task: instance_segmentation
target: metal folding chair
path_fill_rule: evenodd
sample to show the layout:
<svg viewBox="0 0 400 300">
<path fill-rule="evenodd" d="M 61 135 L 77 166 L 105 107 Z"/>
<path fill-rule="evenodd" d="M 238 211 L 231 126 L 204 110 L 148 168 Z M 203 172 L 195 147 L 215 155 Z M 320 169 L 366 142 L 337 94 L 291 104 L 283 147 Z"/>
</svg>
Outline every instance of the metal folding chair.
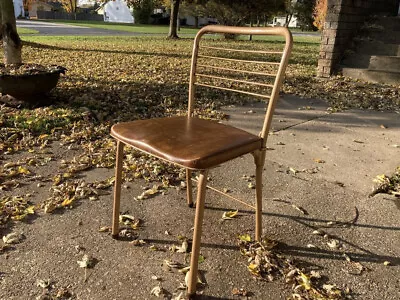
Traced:
<svg viewBox="0 0 400 300">
<path fill-rule="evenodd" d="M 262 229 L 262 174 L 266 153 L 266 144 L 274 110 L 287 66 L 293 42 L 291 33 L 285 28 L 234 27 L 211 25 L 201 29 L 195 37 L 190 76 L 189 99 L 187 116 L 180 116 L 127 122 L 114 125 L 111 130 L 111 134 L 117 141 L 116 170 L 114 196 L 112 234 L 114 238 L 118 237 L 123 150 L 126 144 L 140 151 L 175 164 L 186 169 L 187 193 L 188 206 L 193 207 L 192 192 L 192 171 L 199 171 L 194 231 L 193 236 L 189 280 L 187 290 L 188 296 L 193 296 L 196 291 L 201 234 L 204 211 L 205 194 L 208 170 L 220 164 L 248 153 L 253 154 L 256 167 L 255 239 L 260 241 Z M 236 92 L 268 99 L 268 106 L 262 129 L 258 136 L 239 129 L 213 121 L 197 118 L 194 114 L 195 86 L 217 89 Z M 229 47 L 217 46 L 210 46 L 209 40 L 201 38 L 207 33 L 216 34 L 282 36 L 284 40 L 280 49 L 265 49 L 266 42 L 256 44 L 260 49 L 250 50 L 239 42 L 226 43 Z"/>
</svg>

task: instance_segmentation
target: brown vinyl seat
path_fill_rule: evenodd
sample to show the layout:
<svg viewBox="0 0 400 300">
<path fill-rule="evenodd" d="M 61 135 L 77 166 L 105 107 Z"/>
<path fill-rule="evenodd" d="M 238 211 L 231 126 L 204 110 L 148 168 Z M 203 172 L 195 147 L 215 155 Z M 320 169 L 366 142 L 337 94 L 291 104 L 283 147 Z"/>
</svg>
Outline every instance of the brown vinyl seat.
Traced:
<svg viewBox="0 0 400 300">
<path fill-rule="evenodd" d="M 112 136 L 126 144 L 157 157 L 177 164 L 185 168 L 201 170 L 202 169 L 208 169 L 241 155 L 260 149 L 262 142 L 261 138 L 242 130 L 215 122 L 194 117 L 179 116 L 175 117 L 152 119 L 150 123 L 146 120 L 141 120 L 117 124 L 112 127 L 111 132 Z"/>
<path fill-rule="evenodd" d="M 188 110 L 187 116 L 181 116 L 132 121 L 116 124 L 111 128 L 111 135 L 116 139 L 117 145 L 112 234 L 114 238 L 118 238 L 119 230 L 120 198 L 121 189 L 123 149 L 126 144 L 140 151 L 180 166 L 186 169 L 187 199 L 188 206 L 193 206 L 192 193 L 192 171 L 199 171 L 195 220 L 187 290 L 189 297 L 195 295 L 196 289 L 201 238 L 208 170 L 220 164 L 245 154 L 253 154 L 256 170 L 256 191 L 255 211 L 255 239 L 260 241 L 262 229 L 262 174 L 266 153 L 266 143 L 274 111 L 292 47 L 292 35 L 286 28 L 236 27 L 210 25 L 201 29 L 196 36 L 194 43 L 190 76 Z M 234 127 L 199 118 L 194 115 L 195 86 L 239 93 L 268 99 L 268 106 L 260 135 L 255 135 Z M 269 35 L 283 37 L 284 42 L 281 50 L 249 50 L 247 46 L 235 48 L 239 43 L 231 43 L 225 49 L 221 42 L 216 46 L 203 45 L 202 36 L 208 33 L 234 34 L 241 35 Z M 268 60 L 263 59 L 266 55 Z"/>
</svg>

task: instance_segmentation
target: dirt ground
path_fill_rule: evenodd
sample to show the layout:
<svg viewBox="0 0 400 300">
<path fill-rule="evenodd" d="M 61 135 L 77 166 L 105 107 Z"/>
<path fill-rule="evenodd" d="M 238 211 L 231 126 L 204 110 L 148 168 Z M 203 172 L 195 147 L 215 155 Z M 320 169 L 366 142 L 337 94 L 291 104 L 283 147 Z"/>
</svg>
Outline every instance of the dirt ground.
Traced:
<svg viewBox="0 0 400 300">
<path fill-rule="evenodd" d="M 399 199 L 383 193 L 369 198 L 375 176 L 392 171 L 399 165 L 400 150 L 389 146 L 396 143 L 400 144 L 400 119 L 398 114 L 390 113 L 351 111 L 327 115 L 325 103 L 288 97 L 280 105 L 274 123 L 275 134 L 270 137 L 269 145 L 272 149 L 268 153 L 264 177 L 263 234 L 279 242 L 278 251 L 310 270 L 318 271 L 328 283 L 350 290 L 353 299 L 400 299 L 400 212 Z M 136 247 L 128 240 L 113 240 L 108 232 L 99 232 L 100 227 L 111 225 L 112 197 L 111 189 L 94 201 L 84 200 L 75 203 L 72 209 L 57 210 L 49 215 L 40 210 L 22 222 L 15 222 L 9 227 L 0 229 L 0 235 L 4 236 L 11 232 L 23 234 L 20 241 L 0 253 L 0 299 L 146 299 L 157 299 L 152 290 L 159 285 L 165 293 L 157 298 L 178 299 L 185 276 L 173 268 L 166 266 L 165 259 L 188 265 L 188 254 L 169 251 L 172 245 L 181 246 L 180 235 L 191 239 L 194 211 L 185 204 L 185 190 L 172 188 L 154 197 L 140 201 L 132 199 L 152 184 L 141 180 L 123 184 L 121 211 L 142 220 L 132 239 L 142 239 L 147 243 Z M 199 286 L 199 299 L 287 299 L 293 296 L 292 286 L 279 277 L 271 282 L 255 280 L 247 269 L 248 259 L 241 255 L 237 242 L 240 234 L 254 234 L 253 212 L 245 206 L 227 200 L 211 191 L 207 192 L 201 254 L 205 259 L 199 266 L 204 283 Z M 251 203 L 254 192 L 242 176 L 254 174 L 252 157 L 246 156 L 212 170 L 209 183 L 222 189 L 229 188 L 232 194 Z M 45 165 L 35 169 L 35 175 L 50 176 L 61 159 L 71 159 L 79 153 L 79 149 L 67 149 L 53 142 L 49 147 L 54 159 Z M 50 181 L 38 187 L 37 182 L 26 179 L 20 188 L 2 194 L 21 195 L 31 193 L 30 201 L 35 204 L 49 196 Z M 231 117 L 230 122 L 253 121 L 261 115 L 258 107 L 226 108 Z M 82 174 L 86 181 L 102 180 L 113 175 L 113 169 L 99 168 Z M 91 268 L 81 268 L 78 263 L 86 253 L 94 259 Z M 225 211 L 239 209 L 238 217 L 222 222 L 221 217 Z M 232 295 L 233 288 L 242 288 L 249 292 L 246 297 Z M 16 161 L 22 158 L 14 153 L 6 161 Z M 315 230 L 325 231 L 330 237 L 313 234 Z M 333 240 L 338 242 L 337 248 L 327 245 Z M 313 110 L 298 109 L 312 104 Z M 383 121 L 387 125 L 384 132 L 380 126 Z"/>
</svg>

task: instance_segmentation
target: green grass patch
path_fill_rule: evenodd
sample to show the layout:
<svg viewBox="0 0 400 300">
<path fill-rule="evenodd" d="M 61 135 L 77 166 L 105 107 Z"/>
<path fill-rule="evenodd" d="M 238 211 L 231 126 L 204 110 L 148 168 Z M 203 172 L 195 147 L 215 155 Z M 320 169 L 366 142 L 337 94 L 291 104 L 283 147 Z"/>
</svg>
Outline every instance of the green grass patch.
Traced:
<svg viewBox="0 0 400 300">
<path fill-rule="evenodd" d="M 39 33 L 39 31 L 32 29 L 20 27 L 17 27 L 17 30 L 18 34 L 22 35 L 29 34 L 35 34 Z"/>
</svg>

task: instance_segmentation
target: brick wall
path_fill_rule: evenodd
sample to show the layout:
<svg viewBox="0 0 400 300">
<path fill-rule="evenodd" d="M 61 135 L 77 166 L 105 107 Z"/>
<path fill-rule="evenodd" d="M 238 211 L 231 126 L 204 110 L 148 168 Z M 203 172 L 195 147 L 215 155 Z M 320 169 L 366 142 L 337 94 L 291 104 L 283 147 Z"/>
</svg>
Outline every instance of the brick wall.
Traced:
<svg viewBox="0 0 400 300">
<path fill-rule="evenodd" d="M 386 13 L 396 15 L 397 13 L 400 0 L 328 0 L 328 10 L 321 39 L 320 53 L 318 63 L 318 76 L 324 77 L 328 77 L 336 72 L 341 59 L 344 52 L 357 32 L 368 16 L 380 13 Z"/>
</svg>

